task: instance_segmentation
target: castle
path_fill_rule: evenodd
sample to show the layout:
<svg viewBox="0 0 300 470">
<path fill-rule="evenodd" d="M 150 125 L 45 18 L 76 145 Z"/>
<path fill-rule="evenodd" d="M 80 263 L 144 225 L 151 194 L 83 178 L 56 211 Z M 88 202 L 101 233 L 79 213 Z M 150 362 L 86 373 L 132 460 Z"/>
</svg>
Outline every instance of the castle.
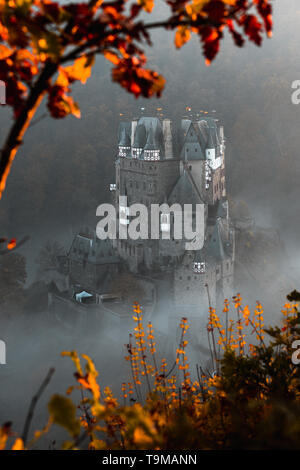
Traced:
<svg viewBox="0 0 300 470">
<path fill-rule="evenodd" d="M 115 164 L 115 181 L 110 187 L 120 224 L 127 223 L 124 218 L 128 213 L 128 206 L 138 203 L 143 204 L 151 211 L 151 207 L 157 203 L 160 207 L 159 239 L 131 239 L 101 240 L 94 235 L 79 234 L 75 237 L 69 253 L 69 275 L 71 284 L 92 293 L 99 294 L 104 291 L 105 281 L 121 269 L 132 273 L 137 276 L 141 275 L 169 279 L 168 292 L 164 292 L 170 296 L 175 309 L 186 310 L 197 307 L 206 311 L 209 303 L 213 306 L 217 306 L 218 302 L 232 295 L 235 251 L 234 230 L 230 222 L 226 192 L 225 169 L 225 141 L 223 127 L 218 125 L 218 120 L 205 114 L 190 114 L 175 122 L 160 116 L 152 117 L 141 116 L 132 120 L 120 122 Z M 174 237 L 173 228 L 177 208 L 186 204 L 192 204 L 193 210 L 192 216 L 194 221 L 196 205 L 202 208 L 199 235 L 201 246 L 196 250 L 187 250 L 184 238 L 180 240 Z M 123 208 L 119 201 L 121 196 L 126 197 L 127 202 Z"/>
</svg>

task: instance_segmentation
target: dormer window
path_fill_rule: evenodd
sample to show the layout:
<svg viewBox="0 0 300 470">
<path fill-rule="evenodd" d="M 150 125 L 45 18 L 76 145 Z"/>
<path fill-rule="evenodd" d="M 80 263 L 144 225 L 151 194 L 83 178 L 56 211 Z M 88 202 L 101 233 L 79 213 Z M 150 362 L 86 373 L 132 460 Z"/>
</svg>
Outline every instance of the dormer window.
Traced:
<svg viewBox="0 0 300 470">
<path fill-rule="evenodd" d="M 205 262 L 195 262 L 194 265 L 193 269 L 195 273 L 202 274 L 204 274 L 206 270 Z"/>
</svg>

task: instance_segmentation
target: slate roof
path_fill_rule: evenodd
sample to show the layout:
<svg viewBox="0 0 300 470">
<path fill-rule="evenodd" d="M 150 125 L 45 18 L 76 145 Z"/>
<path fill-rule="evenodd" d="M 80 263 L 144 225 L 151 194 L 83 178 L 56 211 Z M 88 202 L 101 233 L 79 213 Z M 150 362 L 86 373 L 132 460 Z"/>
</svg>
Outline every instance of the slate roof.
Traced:
<svg viewBox="0 0 300 470">
<path fill-rule="evenodd" d="M 123 137 L 125 131 L 125 136 L 126 140 L 128 137 L 129 141 L 129 147 L 131 144 L 131 122 L 129 121 L 122 121 L 119 123 L 118 136 L 118 145 L 121 146 L 121 140 Z"/>
<path fill-rule="evenodd" d="M 172 140 L 174 152 L 179 158 L 190 161 L 193 160 L 206 160 L 206 148 L 214 148 L 217 150 L 220 144 L 219 139 L 219 130 L 214 118 L 207 117 L 194 121 L 186 117 L 172 124 Z M 138 119 L 134 137 L 133 148 L 137 148 L 149 150 L 160 150 L 160 158 L 164 159 L 164 142 L 162 121 L 157 117 L 142 116 Z M 131 122 L 121 122 L 119 126 L 118 142 L 119 146 L 129 147 L 131 142 Z M 143 151 L 139 156 L 140 160 L 144 158 Z"/>
<path fill-rule="evenodd" d="M 155 140 L 153 128 L 152 123 L 148 132 L 148 133 L 146 145 L 145 144 L 144 150 L 156 150 L 160 148 L 160 146 Z"/>
<path fill-rule="evenodd" d="M 168 198 L 168 203 L 171 204 L 175 203 L 184 204 L 199 204 L 203 203 L 199 192 L 188 170 L 185 168 L 182 174 L 177 181 L 172 190 Z"/>
<path fill-rule="evenodd" d="M 181 158 L 185 160 L 205 160 L 205 153 L 201 147 L 199 138 L 197 130 L 197 126 L 195 126 L 190 120 L 187 128 L 181 153 Z"/>
<path fill-rule="evenodd" d="M 146 141 L 147 136 L 146 131 L 144 124 L 139 122 L 137 125 L 135 132 L 133 147 L 136 148 L 144 148 Z"/>
</svg>

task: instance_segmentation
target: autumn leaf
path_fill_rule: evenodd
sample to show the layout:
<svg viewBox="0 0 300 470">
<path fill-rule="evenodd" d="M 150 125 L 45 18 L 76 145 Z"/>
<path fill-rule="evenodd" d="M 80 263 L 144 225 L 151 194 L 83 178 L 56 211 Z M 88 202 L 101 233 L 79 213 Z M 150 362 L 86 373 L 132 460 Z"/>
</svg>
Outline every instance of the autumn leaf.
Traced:
<svg viewBox="0 0 300 470">
<path fill-rule="evenodd" d="M 142 6 L 142 7 L 146 12 L 151 13 L 154 6 L 154 0 L 138 0 L 138 4 Z"/>
<path fill-rule="evenodd" d="M 0 60 L 4 60 L 5 59 L 11 55 L 13 54 L 13 50 L 9 48 L 4 45 L 0 45 Z"/>
<path fill-rule="evenodd" d="M 25 450 L 23 440 L 21 438 L 17 438 L 14 443 L 11 450 Z"/>
<path fill-rule="evenodd" d="M 10 240 L 7 245 L 7 249 L 10 250 L 14 249 L 16 246 L 16 239 L 14 238 Z"/>
<path fill-rule="evenodd" d="M 4 450 L 6 446 L 6 443 L 8 438 L 11 433 L 11 424 L 10 422 L 6 422 L 0 429 L 0 450 Z"/>
<path fill-rule="evenodd" d="M 120 59 L 116 53 L 106 50 L 104 53 L 105 58 L 111 62 L 115 65 L 118 65 L 120 61 Z"/>
<path fill-rule="evenodd" d="M 191 33 L 188 27 L 186 26 L 179 26 L 175 34 L 175 46 L 178 48 L 182 47 L 182 46 L 190 40 L 191 34 Z"/>
<path fill-rule="evenodd" d="M 133 435 L 133 439 L 136 444 L 139 445 L 151 444 L 153 441 L 153 439 L 147 434 L 145 432 L 142 427 L 137 427 L 134 431 Z"/>
</svg>

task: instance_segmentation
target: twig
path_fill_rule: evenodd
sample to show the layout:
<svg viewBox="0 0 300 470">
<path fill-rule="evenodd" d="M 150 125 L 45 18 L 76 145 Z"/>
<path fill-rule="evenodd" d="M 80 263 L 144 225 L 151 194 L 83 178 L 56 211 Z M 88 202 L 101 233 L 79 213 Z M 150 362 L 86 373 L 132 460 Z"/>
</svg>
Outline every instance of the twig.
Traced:
<svg viewBox="0 0 300 470">
<path fill-rule="evenodd" d="M 55 369 L 54 368 L 50 368 L 45 378 L 36 394 L 37 395 L 34 395 L 31 401 L 30 405 L 26 418 L 22 435 L 22 439 L 25 447 L 27 440 L 30 427 L 33 417 L 35 408 L 39 399 L 43 393 L 45 389 L 49 383 L 55 371 Z"/>
</svg>

